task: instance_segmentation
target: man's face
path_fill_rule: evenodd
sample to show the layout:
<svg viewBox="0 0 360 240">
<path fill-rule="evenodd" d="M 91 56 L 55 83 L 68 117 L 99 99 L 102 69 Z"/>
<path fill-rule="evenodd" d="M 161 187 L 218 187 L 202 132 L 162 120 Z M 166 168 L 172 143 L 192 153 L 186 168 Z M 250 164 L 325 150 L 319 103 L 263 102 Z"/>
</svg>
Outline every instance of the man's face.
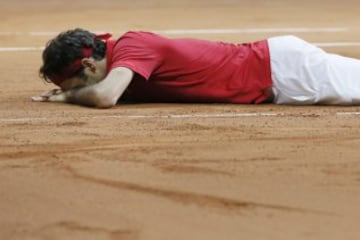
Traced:
<svg viewBox="0 0 360 240">
<path fill-rule="evenodd" d="M 81 88 L 89 85 L 91 85 L 87 83 L 87 80 L 77 77 L 73 77 L 68 79 L 67 79 L 60 84 L 61 89 L 65 91 L 68 90 L 75 88 Z"/>
<path fill-rule="evenodd" d="M 84 72 L 85 78 L 74 77 L 67 79 L 60 84 L 61 89 L 65 91 L 71 89 L 76 88 L 80 88 L 92 85 L 97 83 L 103 80 L 106 76 L 106 58 L 103 58 L 105 59 L 98 61 L 93 60 L 95 59 L 84 59 Z"/>
</svg>

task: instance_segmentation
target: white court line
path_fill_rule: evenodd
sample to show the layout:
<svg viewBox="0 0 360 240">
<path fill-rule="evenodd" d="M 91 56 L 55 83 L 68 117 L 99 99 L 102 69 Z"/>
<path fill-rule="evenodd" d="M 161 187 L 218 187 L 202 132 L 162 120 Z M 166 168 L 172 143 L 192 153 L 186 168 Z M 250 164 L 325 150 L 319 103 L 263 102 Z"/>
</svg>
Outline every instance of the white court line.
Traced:
<svg viewBox="0 0 360 240">
<path fill-rule="evenodd" d="M 252 117 L 259 117 L 280 116 L 282 113 L 263 113 L 255 112 L 253 113 L 243 112 L 241 113 L 225 113 L 203 114 L 179 114 L 157 115 L 115 115 L 93 116 L 66 117 L 39 117 L 29 118 L 0 118 L 0 123 L 15 123 L 30 122 L 28 123 L 37 122 L 41 122 L 64 121 L 70 121 L 82 119 L 111 119 L 109 118 L 116 119 L 145 119 L 149 118 L 168 119 L 179 119 L 202 118 L 229 118 Z"/>
<path fill-rule="evenodd" d="M 345 27 L 324 27 L 320 28 L 298 27 L 289 27 L 287 28 L 242 28 L 220 29 L 177 29 L 155 30 L 144 30 L 163 34 L 172 35 L 195 34 L 245 34 L 268 33 L 322 33 L 345 32 L 350 30 Z M 31 32 L 0 32 L 0 36 L 23 36 L 28 35 L 36 37 L 44 37 L 55 36 L 60 32 L 44 31 L 33 31 Z M 122 31 L 116 31 L 120 34 L 127 32 L 124 30 Z M 93 31 L 99 33 L 103 33 L 106 31 Z"/>
<path fill-rule="evenodd" d="M 360 115 L 360 112 L 338 112 L 337 115 Z"/>
<path fill-rule="evenodd" d="M 223 29 L 179 29 L 157 30 L 149 30 L 151 31 L 163 34 L 173 35 L 190 34 L 243 34 L 266 33 L 314 33 L 345 32 L 350 30 L 344 27 L 328 28 L 313 28 L 299 27 L 297 28 L 245 28 Z M 0 36 L 23 36 L 27 35 L 40 37 L 47 36 L 45 37 L 55 36 L 59 32 L 52 32 L 40 31 L 38 32 L 0 32 Z M 36 51 L 42 51 L 45 47 L 32 47 L 27 46 L 25 47 L 0 47 L 0 52 L 13 52 Z M 339 47 L 360 46 L 360 42 L 327 42 L 325 43 L 313 43 L 316 45 L 323 47 Z M 105 31 L 94 31 L 98 33 L 102 33 Z"/>
<path fill-rule="evenodd" d="M 323 43 L 312 43 L 320 47 L 358 47 L 360 46 L 360 42 L 327 42 Z M 44 49 L 44 47 L 0 47 L 0 52 L 24 52 L 39 51 L 43 51 Z"/>
<path fill-rule="evenodd" d="M 16 52 L 33 51 L 40 51 L 44 50 L 44 47 L 0 47 L 0 52 Z"/>
<path fill-rule="evenodd" d="M 360 46 L 360 42 L 326 42 L 324 43 L 313 43 L 313 44 L 318 46 L 321 47 L 343 47 L 356 46 Z"/>
<path fill-rule="evenodd" d="M 38 117 L 30 118 L 32 117 L 22 118 L 0 118 L 0 123 L 23 123 L 46 122 L 72 121 L 84 119 L 151 119 L 189 119 L 196 118 L 200 119 L 213 118 L 233 118 L 256 117 L 273 117 L 286 116 L 286 113 L 252 112 L 239 112 L 237 113 L 228 113 L 190 114 L 176 114 L 154 115 L 115 115 L 93 116 L 65 117 Z M 356 116 L 360 115 L 360 112 L 338 112 L 334 115 L 347 116 Z"/>
<path fill-rule="evenodd" d="M 175 118 L 179 119 L 194 118 L 226 118 L 247 117 L 253 117 L 272 116 L 276 116 L 280 114 L 274 113 L 247 113 L 243 112 L 245 113 L 224 113 L 204 114 L 179 114 L 159 115 L 130 115 L 126 116 L 118 115 L 109 115 L 105 117 L 112 118 L 133 118 L 137 119 L 142 118 Z M 99 118 L 97 116 L 93 118 Z M 100 119 L 102 116 L 99 117 Z"/>
<path fill-rule="evenodd" d="M 155 30 L 154 32 L 166 34 L 171 35 L 194 34 L 246 34 L 267 33 L 311 33 L 315 32 L 319 33 L 340 32 L 345 32 L 350 29 L 342 27 L 340 28 L 309 28 L 301 27 L 299 28 L 250 28 L 228 29 L 195 29 L 161 30 Z"/>
</svg>

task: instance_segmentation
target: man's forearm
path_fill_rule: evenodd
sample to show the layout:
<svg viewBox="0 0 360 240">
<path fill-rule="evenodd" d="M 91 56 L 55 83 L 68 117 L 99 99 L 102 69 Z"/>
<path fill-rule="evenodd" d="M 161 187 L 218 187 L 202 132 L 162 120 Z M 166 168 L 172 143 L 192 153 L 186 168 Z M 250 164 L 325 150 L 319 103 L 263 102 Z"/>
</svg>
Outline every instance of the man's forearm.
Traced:
<svg viewBox="0 0 360 240">
<path fill-rule="evenodd" d="M 100 108 L 108 108 L 114 106 L 117 102 L 120 97 L 126 89 L 130 83 L 134 75 L 133 71 L 127 68 L 119 67 L 112 70 L 106 77 L 106 78 L 99 82 L 94 84 L 79 88 L 75 88 L 65 91 L 58 89 L 54 89 L 41 94 L 38 96 L 33 96 L 32 99 L 33 101 L 42 102 L 65 102 L 83 105 Z"/>
<path fill-rule="evenodd" d="M 61 91 L 60 89 L 55 89 L 43 93 L 38 96 L 33 96 L 32 99 L 33 101 L 44 102 L 65 102 L 94 107 L 102 108 L 106 108 L 115 105 L 117 101 L 117 97 L 111 97 L 111 92 L 109 93 L 106 92 L 106 89 L 100 90 L 104 87 L 92 85 L 86 87 L 80 88 L 76 88 L 65 91 Z"/>
<path fill-rule="evenodd" d="M 87 86 L 82 88 L 72 89 L 66 92 L 66 96 L 67 102 L 89 106 L 94 107 L 102 108 L 106 108 L 114 106 L 119 98 L 125 90 L 129 84 L 133 76 L 133 72 L 131 70 L 122 68 L 117 68 L 109 73 L 107 77 L 102 81 L 96 84 Z"/>
<path fill-rule="evenodd" d="M 68 90 L 69 91 L 65 92 L 67 102 L 77 104 L 93 107 L 104 107 L 103 100 L 98 90 L 93 86 L 88 86 L 86 87 Z"/>
</svg>

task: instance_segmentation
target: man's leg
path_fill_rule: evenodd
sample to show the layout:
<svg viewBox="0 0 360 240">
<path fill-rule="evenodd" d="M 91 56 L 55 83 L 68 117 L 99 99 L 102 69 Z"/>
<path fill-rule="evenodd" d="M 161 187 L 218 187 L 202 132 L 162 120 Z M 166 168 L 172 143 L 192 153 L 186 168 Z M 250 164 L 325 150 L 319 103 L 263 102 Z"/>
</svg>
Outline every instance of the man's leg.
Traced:
<svg viewBox="0 0 360 240">
<path fill-rule="evenodd" d="M 296 104 L 301 105 L 318 104 L 345 105 L 360 104 L 360 60 L 348 58 L 333 54 L 329 54 L 321 49 L 298 38 L 291 36 L 270 38 L 269 43 L 273 83 L 273 88 L 275 96 L 274 103 L 281 104 Z"/>
</svg>

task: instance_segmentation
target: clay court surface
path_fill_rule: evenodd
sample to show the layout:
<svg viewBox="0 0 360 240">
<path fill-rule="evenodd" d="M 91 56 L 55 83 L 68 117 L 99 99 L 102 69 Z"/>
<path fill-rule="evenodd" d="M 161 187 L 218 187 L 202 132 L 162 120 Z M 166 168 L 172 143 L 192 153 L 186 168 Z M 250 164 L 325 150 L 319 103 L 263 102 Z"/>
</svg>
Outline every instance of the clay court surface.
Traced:
<svg viewBox="0 0 360 240">
<path fill-rule="evenodd" d="M 332 107 L 318 106 L 304 107 L 265 105 L 184 104 L 120 104 L 109 110 L 97 110 L 73 105 L 31 102 L 30 97 L 54 87 L 38 78 L 37 71 L 41 63 L 41 48 L 56 33 L 70 28 L 81 27 L 96 31 L 112 31 L 117 36 L 130 29 L 158 31 L 170 37 L 192 37 L 237 42 L 251 41 L 283 34 L 293 34 L 323 46 L 328 51 L 360 58 L 360 4 L 356 0 L 290 1 L 282 0 L 264 1 L 217 0 L 203 1 L 111 1 L 48 1 L 42 0 L 26 1 L 14 0 L 9 2 L 1 1 L 0 35 L 0 240 L 67 239 L 181 240 L 186 239 L 223 240 L 338 239 L 360 239 L 360 107 Z"/>
</svg>

